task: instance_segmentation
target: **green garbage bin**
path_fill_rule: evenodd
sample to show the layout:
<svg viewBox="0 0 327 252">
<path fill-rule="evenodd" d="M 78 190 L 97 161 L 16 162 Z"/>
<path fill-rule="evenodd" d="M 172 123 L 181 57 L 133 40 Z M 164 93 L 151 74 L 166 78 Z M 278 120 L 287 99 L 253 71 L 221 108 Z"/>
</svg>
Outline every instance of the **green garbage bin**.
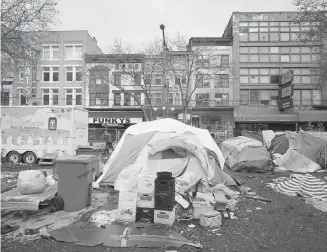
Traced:
<svg viewBox="0 0 327 252">
<path fill-rule="evenodd" d="M 90 146 L 82 146 L 77 149 L 76 150 L 76 155 L 95 155 L 98 159 L 99 163 L 99 167 L 97 167 L 96 172 L 96 178 L 97 178 L 101 175 L 103 166 L 102 159 L 102 157 L 103 149 Z"/>
<path fill-rule="evenodd" d="M 93 155 L 67 155 L 56 158 L 56 168 L 58 176 L 58 195 L 63 199 L 64 203 L 64 210 L 72 212 L 73 211 L 77 211 L 91 205 L 92 189 L 92 184 L 94 180 L 96 167 L 98 166 L 98 158 Z"/>
</svg>

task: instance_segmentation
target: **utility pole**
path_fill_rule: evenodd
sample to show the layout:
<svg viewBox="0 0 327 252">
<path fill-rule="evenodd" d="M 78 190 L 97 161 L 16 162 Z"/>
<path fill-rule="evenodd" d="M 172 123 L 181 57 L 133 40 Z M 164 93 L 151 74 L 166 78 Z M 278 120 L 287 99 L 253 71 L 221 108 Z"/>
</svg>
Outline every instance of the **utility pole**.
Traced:
<svg viewBox="0 0 327 252">
<path fill-rule="evenodd" d="M 166 111 L 166 118 L 168 115 L 168 109 L 167 105 L 168 105 L 169 94 L 168 89 L 169 91 L 169 83 L 167 83 L 167 53 L 168 49 L 165 38 L 165 34 L 164 31 L 165 27 L 162 23 L 160 26 L 161 31 L 162 29 L 163 41 L 163 53 L 162 51 L 163 57 L 163 96 L 163 102 L 162 107 L 165 107 Z"/>
</svg>

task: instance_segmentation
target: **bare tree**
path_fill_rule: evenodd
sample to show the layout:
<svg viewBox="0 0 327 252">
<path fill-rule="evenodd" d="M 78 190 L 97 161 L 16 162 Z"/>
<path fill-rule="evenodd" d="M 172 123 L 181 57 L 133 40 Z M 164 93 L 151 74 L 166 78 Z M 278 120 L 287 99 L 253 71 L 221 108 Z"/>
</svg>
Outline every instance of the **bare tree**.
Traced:
<svg viewBox="0 0 327 252">
<path fill-rule="evenodd" d="M 175 39 L 171 39 L 170 42 L 176 48 L 182 51 L 172 51 L 166 52 L 167 60 L 168 72 L 173 75 L 175 83 L 169 87 L 169 92 L 178 90 L 176 91 L 180 93 L 180 105 L 182 106 L 184 114 L 183 119 L 185 124 L 187 111 L 194 94 L 199 87 L 210 87 L 207 85 L 213 77 L 217 82 L 219 77 L 217 74 L 222 73 L 229 74 L 232 68 L 230 62 L 224 60 L 215 46 L 197 46 L 190 48 L 186 51 L 181 49 L 186 48 L 187 44 L 186 39 L 179 35 L 178 34 Z"/>
<path fill-rule="evenodd" d="M 48 34 L 46 35 L 41 31 L 50 31 L 57 20 L 56 17 L 57 12 L 56 7 L 56 0 L 2 0 L 1 5 L 1 57 L 2 61 L 1 68 L 2 73 L 11 73 L 15 71 L 15 67 L 26 62 L 30 62 L 36 60 L 37 52 L 39 51 L 39 47 L 42 42 L 53 38 Z"/>
<path fill-rule="evenodd" d="M 306 23 L 310 23 L 311 25 L 306 27 L 306 32 L 301 32 L 301 38 L 304 43 L 308 42 L 312 42 L 318 46 L 315 53 L 319 55 L 315 63 L 318 63 L 317 72 L 318 77 L 317 82 L 323 93 L 326 97 L 323 100 L 326 106 L 327 102 L 326 98 L 327 92 L 327 49 L 326 45 L 327 41 L 327 0 L 294 0 L 293 2 L 298 8 L 300 12 L 293 20 L 302 24 Z"/>
</svg>

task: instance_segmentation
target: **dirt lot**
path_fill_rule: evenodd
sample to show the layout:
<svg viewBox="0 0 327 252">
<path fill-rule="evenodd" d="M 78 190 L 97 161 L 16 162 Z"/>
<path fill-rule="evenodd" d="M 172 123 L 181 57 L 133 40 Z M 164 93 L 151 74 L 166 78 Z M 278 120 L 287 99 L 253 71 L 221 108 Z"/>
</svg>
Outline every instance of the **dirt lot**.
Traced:
<svg viewBox="0 0 327 252">
<path fill-rule="evenodd" d="M 234 214 L 239 218 L 236 220 L 225 220 L 219 232 L 213 232 L 209 229 L 202 228 L 197 221 L 176 222 L 173 228 L 176 231 L 183 232 L 183 236 L 193 241 L 200 242 L 203 246 L 203 251 L 239 251 L 243 252 L 264 251 L 308 252 L 307 251 L 323 252 L 327 251 L 327 213 L 324 213 L 303 202 L 300 198 L 277 194 L 264 185 L 280 175 L 268 174 L 255 174 L 245 173 L 240 175 L 246 182 L 246 186 L 250 187 L 260 196 L 271 199 L 272 203 L 265 203 L 244 199 L 237 205 L 238 209 Z M 79 252 L 90 251 L 94 252 L 111 251 L 165 251 L 170 250 L 165 248 L 158 249 L 131 248 L 127 249 L 119 248 L 110 248 L 101 246 L 93 247 L 86 247 L 76 246 L 71 243 L 66 243 L 58 242 L 53 239 L 43 239 L 23 244 L 11 242 L 8 240 L 2 239 L 1 243 L 2 247 L 2 251 L 12 252 L 17 251 L 34 252 L 39 251 L 47 251 L 51 252 L 60 251 L 68 251 Z M 176 251 L 199 251 L 193 247 L 183 246 Z M 196 225 L 193 229 L 187 226 L 192 223 Z"/>
</svg>

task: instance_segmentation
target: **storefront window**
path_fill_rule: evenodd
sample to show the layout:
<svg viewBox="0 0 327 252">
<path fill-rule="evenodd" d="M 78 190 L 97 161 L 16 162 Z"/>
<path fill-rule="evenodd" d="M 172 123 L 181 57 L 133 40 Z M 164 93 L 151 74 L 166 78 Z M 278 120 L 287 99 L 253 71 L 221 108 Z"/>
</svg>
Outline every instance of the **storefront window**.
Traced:
<svg viewBox="0 0 327 252">
<path fill-rule="evenodd" d="M 120 106 L 121 104 L 121 94 L 119 93 L 114 93 L 114 106 Z"/>
</svg>

